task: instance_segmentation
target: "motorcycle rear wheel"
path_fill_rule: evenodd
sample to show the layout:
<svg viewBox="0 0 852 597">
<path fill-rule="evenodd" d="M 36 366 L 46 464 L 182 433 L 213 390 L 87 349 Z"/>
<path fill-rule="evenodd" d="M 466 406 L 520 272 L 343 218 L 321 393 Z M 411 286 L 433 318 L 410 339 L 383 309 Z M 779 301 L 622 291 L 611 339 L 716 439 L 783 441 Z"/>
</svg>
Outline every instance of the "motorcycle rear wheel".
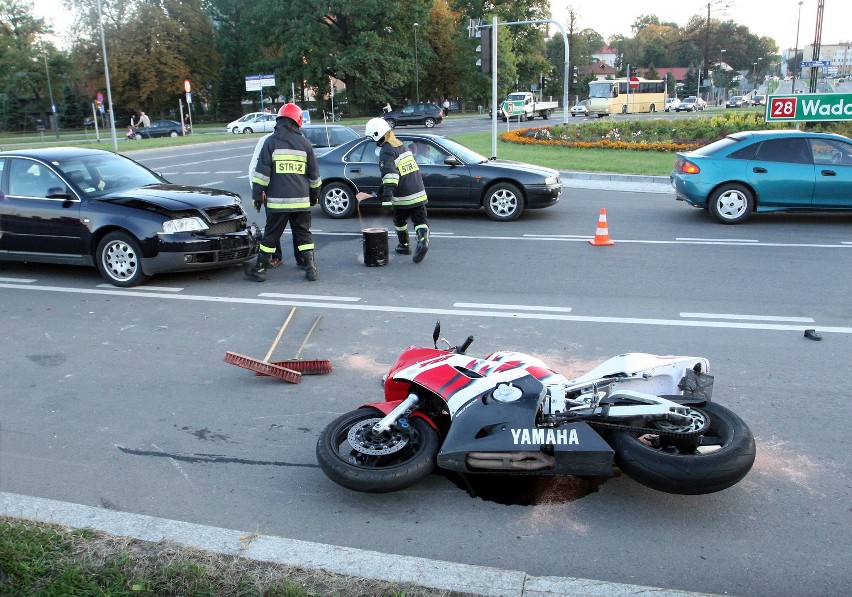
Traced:
<svg viewBox="0 0 852 597">
<path fill-rule="evenodd" d="M 324 473 L 333 481 L 344 487 L 361 492 L 382 493 L 400 490 L 415 484 L 433 471 L 440 443 L 437 431 L 419 416 L 408 419 L 408 429 L 392 430 L 380 438 L 372 436 L 371 427 L 383 417 L 382 412 L 369 408 L 364 408 L 343 415 L 332 422 L 321 432 L 316 449 L 317 459 Z"/>
<path fill-rule="evenodd" d="M 616 463 L 627 476 L 641 484 L 656 490 L 674 494 L 693 495 L 707 494 L 723 490 L 739 482 L 750 471 L 756 455 L 756 447 L 752 433 L 743 421 L 733 412 L 718 404 L 709 402 L 699 410 L 709 417 L 709 428 L 701 435 L 701 444 L 697 449 L 684 445 L 679 447 L 677 442 L 661 441 L 653 436 L 643 435 L 627 431 L 612 432 L 609 441 L 616 453 Z"/>
</svg>

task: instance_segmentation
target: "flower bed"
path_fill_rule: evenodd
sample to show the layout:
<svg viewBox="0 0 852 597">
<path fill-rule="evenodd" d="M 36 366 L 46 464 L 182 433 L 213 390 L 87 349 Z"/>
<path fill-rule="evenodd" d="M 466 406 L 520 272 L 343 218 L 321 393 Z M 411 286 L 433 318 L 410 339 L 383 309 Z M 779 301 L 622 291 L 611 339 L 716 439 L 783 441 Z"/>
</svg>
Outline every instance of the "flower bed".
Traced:
<svg viewBox="0 0 852 597">
<path fill-rule="evenodd" d="M 534 127 L 506 132 L 500 136 L 501 140 L 509 143 L 580 148 L 594 148 L 668 152 L 693 150 L 735 132 L 751 130 L 792 128 L 788 123 L 766 125 L 762 113 L 737 111 L 704 118 L 694 118 L 678 120 L 666 119 L 618 120 L 605 119 L 576 125 L 557 125 L 550 127 Z M 840 122 L 815 125 L 811 130 L 836 133 L 848 136 L 852 133 L 852 122 Z"/>
</svg>

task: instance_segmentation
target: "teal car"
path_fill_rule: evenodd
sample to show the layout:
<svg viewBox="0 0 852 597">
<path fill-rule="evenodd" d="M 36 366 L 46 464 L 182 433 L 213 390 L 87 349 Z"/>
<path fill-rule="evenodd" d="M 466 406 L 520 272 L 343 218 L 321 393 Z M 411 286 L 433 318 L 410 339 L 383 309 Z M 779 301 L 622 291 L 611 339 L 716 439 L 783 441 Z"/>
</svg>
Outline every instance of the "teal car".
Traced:
<svg viewBox="0 0 852 597">
<path fill-rule="evenodd" d="M 707 210 L 721 224 L 737 224 L 743 222 L 754 212 L 852 210 L 852 140 L 841 135 L 791 130 L 738 132 L 693 151 L 677 153 L 673 172 L 669 175 L 677 199 Z"/>
</svg>

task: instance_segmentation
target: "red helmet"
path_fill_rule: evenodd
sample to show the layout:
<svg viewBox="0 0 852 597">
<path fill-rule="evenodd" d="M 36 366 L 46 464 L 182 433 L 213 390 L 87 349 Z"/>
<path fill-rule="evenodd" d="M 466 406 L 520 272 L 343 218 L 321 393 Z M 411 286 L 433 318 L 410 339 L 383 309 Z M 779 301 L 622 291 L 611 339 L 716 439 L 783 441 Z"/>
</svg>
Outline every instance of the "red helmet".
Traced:
<svg viewBox="0 0 852 597">
<path fill-rule="evenodd" d="M 300 128 L 303 123 L 302 111 L 295 103 L 287 103 L 280 108 L 276 117 L 284 117 L 289 118 L 295 122 Z"/>
</svg>

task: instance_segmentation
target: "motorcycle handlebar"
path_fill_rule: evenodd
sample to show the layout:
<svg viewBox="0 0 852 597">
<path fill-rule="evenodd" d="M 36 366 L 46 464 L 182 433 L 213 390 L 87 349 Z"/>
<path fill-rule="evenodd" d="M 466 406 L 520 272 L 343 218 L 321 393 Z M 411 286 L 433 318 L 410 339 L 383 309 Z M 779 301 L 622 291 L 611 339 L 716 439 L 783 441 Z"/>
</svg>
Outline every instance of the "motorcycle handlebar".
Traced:
<svg viewBox="0 0 852 597">
<path fill-rule="evenodd" d="M 456 348 L 456 352 L 459 354 L 465 354 L 466 349 L 467 350 L 474 340 L 474 338 L 471 334 L 464 342 L 462 345 Z"/>
</svg>

